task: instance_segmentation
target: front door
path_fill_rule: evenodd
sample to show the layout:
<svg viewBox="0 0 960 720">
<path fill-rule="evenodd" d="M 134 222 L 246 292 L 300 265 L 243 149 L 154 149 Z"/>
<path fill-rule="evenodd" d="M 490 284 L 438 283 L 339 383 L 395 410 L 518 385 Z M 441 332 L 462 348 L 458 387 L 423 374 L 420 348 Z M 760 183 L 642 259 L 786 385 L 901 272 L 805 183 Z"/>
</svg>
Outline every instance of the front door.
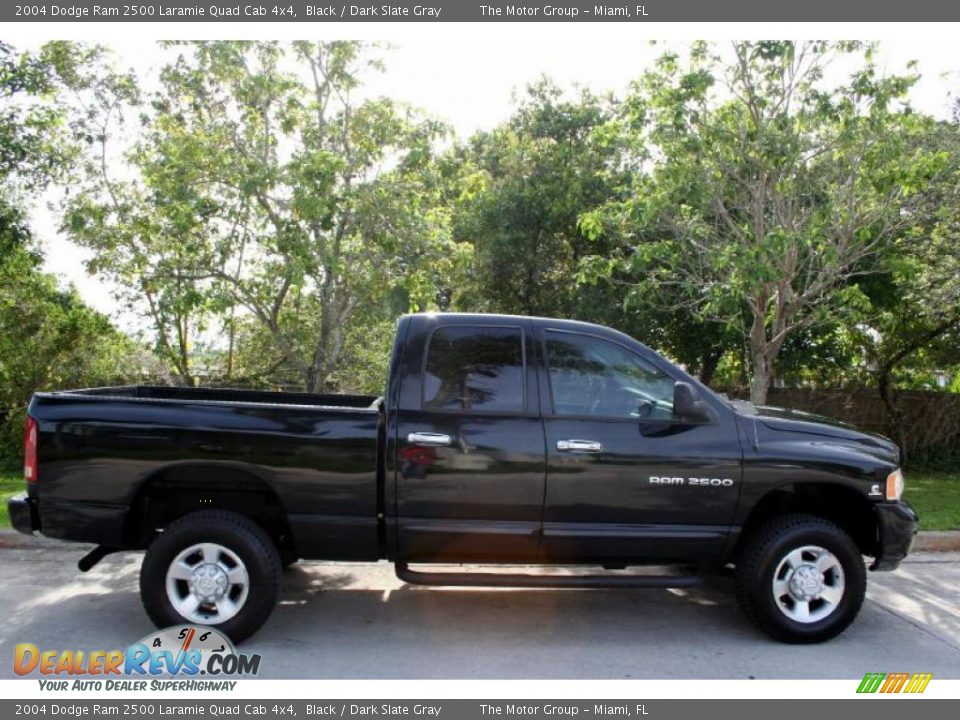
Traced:
<svg viewBox="0 0 960 720">
<path fill-rule="evenodd" d="M 407 562 L 534 561 L 538 550 L 545 481 L 545 455 L 542 423 L 539 417 L 535 372 L 528 367 L 528 354 L 533 345 L 528 321 L 518 320 L 516 325 L 438 324 L 419 340 L 408 341 L 408 348 L 419 344 L 426 357 L 417 356 L 417 371 L 407 377 L 421 377 L 416 409 L 405 409 L 399 416 L 397 440 L 397 500 L 399 557 Z"/>
<path fill-rule="evenodd" d="M 548 366 L 544 419 L 548 468 L 542 547 L 546 561 L 583 560 L 614 563 L 701 560 L 721 551 L 736 504 L 741 482 L 741 452 L 735 424 L 713 408 L 713 420 L 694 424 L 674 417 L 672 404 L 675 379 L 659 363 L 616 341 L 578 332 L 544 330 L 542 340 Z"/>
</svg>

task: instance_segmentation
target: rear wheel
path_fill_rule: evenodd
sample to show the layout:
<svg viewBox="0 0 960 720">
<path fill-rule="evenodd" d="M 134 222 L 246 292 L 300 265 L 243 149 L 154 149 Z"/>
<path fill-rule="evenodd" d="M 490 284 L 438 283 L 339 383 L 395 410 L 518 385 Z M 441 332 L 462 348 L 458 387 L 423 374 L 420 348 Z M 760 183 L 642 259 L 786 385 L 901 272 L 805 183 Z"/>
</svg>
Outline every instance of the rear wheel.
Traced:
<svg viewBox="0 0 960 720">
<path fill-rule="evenodd" d="M 172 523 L 149 547 L 141 569 L 140 584 L 142 602 L 152 621 L 161 628 L 186 622 L 214 627 L 238 643 L 260 629 L 272 611 L 280 591 L 281 559 L 276 547 L 264 530 L 243 516 L 227 512 L 209 511 L 189 514 Z"/>
<path fill-rule="evenodd" d="M 841 633 L 856 617 L 865 598 L 866 576 L 862 555 L 853 540 L 837 525 L 817 516 L 796 514 L 780 517 L 761 527 L 747 540 L 738 562 L 736 576 L 738 602 L 749 618 L 763 630 L 776 639 L 790 643 L 812 643 L 825 641 Z"/>
</svg>

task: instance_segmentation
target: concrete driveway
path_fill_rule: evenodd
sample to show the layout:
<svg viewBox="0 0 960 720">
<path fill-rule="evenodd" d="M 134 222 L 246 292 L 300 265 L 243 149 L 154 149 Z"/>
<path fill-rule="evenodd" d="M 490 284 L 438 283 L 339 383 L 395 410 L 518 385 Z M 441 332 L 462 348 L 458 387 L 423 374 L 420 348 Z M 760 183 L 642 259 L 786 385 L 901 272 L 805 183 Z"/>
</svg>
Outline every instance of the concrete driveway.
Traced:
<svg viewBox="0 0 960 720">
<path fill-rule="evenodd" d="M 390 565 L 300 564 L 286 572 L 284 597 L 265 627 L 242 647 L 263 654 L 263 676 L 283 678 L 860 678 L 867 671 L 932 672 L 935 677 L 960 678 L 960 553 L 917 553 L 895 573 L 871 573 L 867 602 L 855 624 L 837 639 L 819 646 L 787 646 L 771 641 L 748 625 L 735 606 L 730 579 L 717 578 L 694 590 L 525 590 L 420 588 L 397 581 Z M 136 583 L 141 556 L 131 553 L 108 557 L 88 574 L 78 573 L 75 562 L 88 548 L 0 531 L 0 608 L 6 621 L 0 625 L 0 677 L 11 677 L 14 644 L 29 641 L 44 649 L 120 649 L 153 630 L 141 607 Z"/>
</svg>

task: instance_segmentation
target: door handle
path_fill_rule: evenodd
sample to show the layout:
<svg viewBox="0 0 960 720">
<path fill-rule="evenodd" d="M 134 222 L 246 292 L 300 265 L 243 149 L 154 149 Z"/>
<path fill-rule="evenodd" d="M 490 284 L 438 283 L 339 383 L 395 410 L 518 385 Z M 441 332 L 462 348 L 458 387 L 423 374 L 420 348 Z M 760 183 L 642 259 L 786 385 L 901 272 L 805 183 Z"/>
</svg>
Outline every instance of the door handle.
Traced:
<svg viewBox="0 0 960 720">
<path fill-rule="evenodd" d="M 407 437 L 408 444 L 435 447 L 448 446 L 452 444 L 452 439 L 450 435 L 430 432 L 410 432 Z"/>
<path fill-rule="evenodd" d="M 597 441 L 574 439 L 569 440 L 558 440 L 556 446 L 558 451 L 578 453 L 598 453 L 603 451 L 603 444 Z"/>
</svg>

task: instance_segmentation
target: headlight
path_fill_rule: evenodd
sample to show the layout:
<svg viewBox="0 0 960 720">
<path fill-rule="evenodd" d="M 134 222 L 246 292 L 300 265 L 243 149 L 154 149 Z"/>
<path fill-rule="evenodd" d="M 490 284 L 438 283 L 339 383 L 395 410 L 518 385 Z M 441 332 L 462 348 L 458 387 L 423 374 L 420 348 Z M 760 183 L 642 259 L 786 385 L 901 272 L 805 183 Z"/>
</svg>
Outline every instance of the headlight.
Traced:
<svg viewBox="0 0 960 720">
<path fill-rule="evenodd" d="M 886 482 L 886 489 L 885 496 L 887 501 L 897 501 L 901 499 L 905 486 L 905 481 L 901 470 L 898 469 L 888 475 Z"/>
</svg>

